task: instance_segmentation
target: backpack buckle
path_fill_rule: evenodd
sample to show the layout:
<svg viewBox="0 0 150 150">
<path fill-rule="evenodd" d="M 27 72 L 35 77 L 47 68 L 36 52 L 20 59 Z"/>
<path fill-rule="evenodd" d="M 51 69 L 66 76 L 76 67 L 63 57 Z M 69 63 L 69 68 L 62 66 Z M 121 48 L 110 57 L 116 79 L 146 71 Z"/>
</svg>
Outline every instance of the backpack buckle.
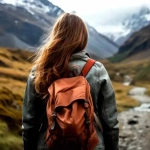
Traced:
<svg viewBox="0 0 150 150">
<path fill-rule="evenodd" d="M 51 128 L 50 130 L 53 131 L 55 127 L 55 119 L 52 123 Z"/>
<path fill-rule="evenodd" d="M 89 105 L 89 104 L 88 100 L 85 100 L 84 102 L 84 106 L 86 109 Z"/>
<path fill-rule="evenodd" d="M 85 112 L 85 123 L 88 127 L 90 124 L 90 120 L 86 109 Z"/>
<path fill-rule="evenodd" d="M 56 112 L 55 110 L 52 114 L 52 119 L 54 120 L 56 117 Z"/>
<path fill-rule="evenodd" d="M 52 120 L 51 131 L 54 130 L 56 122 L 55 123 L 56 119 L 56 112 L 55 110 L 52 114 Z"/>
<path fill-rule="evenodd" d="M 88 127 L 90 125 L 90 121 L 88 117 L 86 118 L 86 122 L 85 122 Z"/>
</svg>

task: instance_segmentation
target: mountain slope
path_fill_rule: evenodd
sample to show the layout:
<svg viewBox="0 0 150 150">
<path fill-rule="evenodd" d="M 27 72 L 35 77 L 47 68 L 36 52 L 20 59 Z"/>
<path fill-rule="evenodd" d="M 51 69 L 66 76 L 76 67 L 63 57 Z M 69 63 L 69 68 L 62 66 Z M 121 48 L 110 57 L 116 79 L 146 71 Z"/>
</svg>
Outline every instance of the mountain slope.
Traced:
<svg viewBox="0 0 150 150">
<path fill-rule="evenodd" d="M 89 40 L 87 48 L 87 50 L 91 55 L 92 56 L 97 59 L 102 58 L 110 57 L 111 56 L 118 51 L 118 45 L 116 44 L 112 41 L 103 35 L 99 33 L 93 28 L 87 24 L 89 31 Z M 95 55 L 96 54 L 98 55 Z"/>
<path fill-rule="evenodd" d="M 12 47 L 18 48 L 27 49 L 31 49 L 26 46 L 32 47 L 36 47 L 40 44 L 40 40 L 44 33 L 51 28 L 54 23 L 56 19 L 60 14 L 64 12 L 62 9 L 57 6 L 53 5 L 52 3 L 47 0 L 37 0 L 36 3 L 32 0 L 21 0 L 17 1 L 13 0 L 10 2 L 13 4 L 6 4 L 4 3 L 8 0 L 1 0 L 0 3 L 0 33 L 2 33 L 14 35 L 15 40 L 11 40 L 16 42 L 16 38 L 19 39 L 14 45 L 12 41 Z M 95 29 L 91 27 L 87 24 L 89 31 L 89 42 L 87 47 L 87 51 L 95 58 L 99 58 L 97 59 L 109 57 L 111 56 L 118 51 L 118 47 L 114 42 L 110 40 L 106 37 L 98 33 Z M 11 47 L 11 43 L 5 46 Z M 0 43 L 4 43 L 1 40 L 0 41 Z M 4 38 L 0 38 L 1 39 L 5 39 Z M 19 46 L 22 45 L 22 47 Z"/>
<path fill-rule="evenodd" d="M 128 60 L 133 60 L 146 59 L 150 59 L 149 51 L 150 49 L 150 25 L 149 25 L 145 27 L 131 35 L 129 39 L 120 47 L 118 52 L 115 56 L 110 59 L 110 60 L 114 61 L 118 61 L 123 60 L 128 58 Z"/>
<path fill-rule="evenodd" d="M 140 7 L 130 13 L 125 12 L 126 14 L 126 18 L 125 16 L 123 20 L 121 17 L 121 20 L 117 20 L 117 21 L 114 20 L 113 26 L 117 26 L 118 28 L 118 33 L 117 31 L 113 33 L 105 33 L 106 37 L 107 36 L 114 41 L 119 45 L 123 45 L 126 40 L 135 32 L 140 30 L 142 28 L 150 24 L 150 8 L 147 6 L 144 6 Z"/>
<path fill-rule="evenodd" d="M 31 47 L 30 46 L 19 39 L 13 34 L 9 33 L 2 33 L 4 34 L 0 34 L 0 45 L 3 47 L 9 47 L 17 49 L 17 48 L 20 49 L 24 48 L 27 49 L 31 49 Z"/>
<path fill-rule="evenodd" d="M 149 50 L 139 52 L 139 53 L 129 56 L 125 59 L 124 58 L 123 62 L 129 62 L 134 61 L 141 60 L 145 59 L 143 60 L 149 60 L 150 58 L 150 49 L 147 49 Z"/>
<path fill-rule="evenodd" d="M 118 53 L 122 53 L 126 51 L 126 50 L 130 51 L 130 55 L 137 53 L 144 50 L 148 50 L 150 47 L 150 33 L 149 35 L 150 29 L 150 25 L 149 25 L 145 27 L 140 30 L 141 31 L 136 32 L 130 36 L 130 38 L 124 43 L 125 44 L 121 46 Z"/>
<path fill-rule="evenodd" d="M 28 51 L 20 50 L 11 50 L 0 48 L 0 150 L 19 150 L 23 149 L 23 145 L 21 137 L 21 133 L 22 113 L 22 102 L 28 74 L 29 73 L 29 69 L 31 65 L 31 60 L 27 59 L 33 55 L 34 54 Z"/>
</svg>

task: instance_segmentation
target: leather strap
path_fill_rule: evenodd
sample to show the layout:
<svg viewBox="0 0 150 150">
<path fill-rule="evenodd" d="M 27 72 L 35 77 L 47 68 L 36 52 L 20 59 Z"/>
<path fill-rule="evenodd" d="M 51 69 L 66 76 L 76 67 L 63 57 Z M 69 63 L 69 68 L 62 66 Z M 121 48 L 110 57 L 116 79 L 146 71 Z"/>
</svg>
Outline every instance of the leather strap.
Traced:
<svg viewBox="0 0 150 150">
<path fill-rule="evenodd" d="M 83 68 L 81 74 L 85 77 L 88 73 L 96 61 L 92 59 L 89 59 Z M 94 119 L 99 131 L 103 132 L 102 126 L 100 121 L 95 113 L 94 114 Z"/>
<path fill-rule="evenodd" d="M 82 74 L 85 78 L 86 76 L 92 67 L 95 63 L 96 61 L 92 59 L 89 59 L 83 68 L 81 72 L 81 76 Z"/>
</svg>

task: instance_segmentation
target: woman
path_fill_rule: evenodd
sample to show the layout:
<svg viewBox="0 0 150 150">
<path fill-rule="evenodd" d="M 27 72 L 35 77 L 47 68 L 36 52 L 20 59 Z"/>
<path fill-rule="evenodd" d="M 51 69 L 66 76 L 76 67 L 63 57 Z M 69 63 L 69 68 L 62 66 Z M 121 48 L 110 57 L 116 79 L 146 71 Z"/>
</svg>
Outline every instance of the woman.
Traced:
<svg viewBox="0 0 150 150">
<path fill-rule="evenodd" d="M 48 88 L 52 82 L 64 76 L 68 70 L 69 66 L 75 65 L 79 67 L 75 69 L 76 73 L 80 74 L 83 67 L 89 58 L 85 50 L 88 40 L 88 34 L 86 26 L 82 20 L 77 16 L 69 13 L 65 13 L 59 17 L 57 21 L 53 27 L 50 35 L 47 42 L 43 45 L 38 53 L 28 78 L 24 99 L 23 106 L 23 126 L 22 124 L 24 146 L 24 150 L 39 150 L 48 149 L 45 143 L 45 134 L 47 127 L 47 119 L 45 114 L 46 110 L 46 102 L 48 95 Z M 94 105 L 98 112 L 99 117 L 103 128 L 103 133 L 96 130 L 99 137 L 99 143 L 94 150 L 118 150 L 118 133 L 119 133 L 117 117 L 117 111 L 116 106 L 115 97 L 112 85 L 107 72 L 104 67 L 101 63 L 97 61 L 91 69 L 87 75 L 86 78 L 90 85 L 91 89 L 91 93 Z"/>
</svg>

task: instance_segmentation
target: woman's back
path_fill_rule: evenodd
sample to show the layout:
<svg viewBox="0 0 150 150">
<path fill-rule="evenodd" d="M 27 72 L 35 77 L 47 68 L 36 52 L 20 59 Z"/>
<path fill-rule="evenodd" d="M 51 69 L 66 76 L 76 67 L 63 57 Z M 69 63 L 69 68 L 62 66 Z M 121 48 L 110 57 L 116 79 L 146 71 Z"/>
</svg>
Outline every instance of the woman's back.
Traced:
<svg viewBox="0 0 150 150">
<path fill-rule="evenodd" d="M 45 133 L 47 129 L 47 118 L 45 114 L 46 110 L 46 105 L 49 94 L 47 89 L 54 81 L 63 77 L 68 71 L 73 70 L 77 74 L 79 74 L 89 58 L 84 49 L 86 46 L 88 38 L 87 30 L 85 25 L 79 17 L 66 13 L 60 17 L 54 26 L 49 41 L 43 46 L 41 50 L 37 55 L 37 57 L 33 66 L 34 66 L 29 76 L 25 93 L 24 101 L 23 106 L 23 130 L 24 150 L 48 149 L 45 139 Z M 96 127 L 97 133 L 99 136 L 99 143 L 96 148 L 103 150 L 105 145 L 105 150 L 118 150 L 118 135 L 119 133 L 117 117 L 117 111 L 116 106 L 115 97 L 112 85 L 107 72 L 102 64 L 98 62 L 96 62 L 87 75 L 86 78 L 90 85 L 91 89 L 91 93 L 94 105 L 95 112 L 97 113 L 102 125 L 103 131 L 104 132 L 100 132 Z"/>
</svg>

